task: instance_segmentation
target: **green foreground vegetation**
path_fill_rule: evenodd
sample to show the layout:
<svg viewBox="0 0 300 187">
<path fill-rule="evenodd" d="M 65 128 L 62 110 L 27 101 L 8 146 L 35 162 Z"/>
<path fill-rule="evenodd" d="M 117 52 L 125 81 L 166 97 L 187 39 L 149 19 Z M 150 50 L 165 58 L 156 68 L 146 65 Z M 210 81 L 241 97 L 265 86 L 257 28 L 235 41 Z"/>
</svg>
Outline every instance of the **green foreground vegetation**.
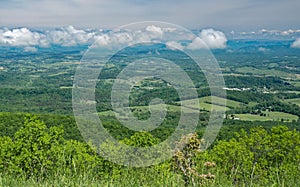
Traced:
<svg viewBox="0 0 300 187">
<path fill-rule="evenodd" d="M 260 126 L 249 129 L 249 132 L 242 130 L 235 134 L 233 138 L 226 140 L 220 140 L 211 148 L 205 151 L 198 148 L 205 140 L 200 139 L 196 133 L 184 136 L 178 143 L 179 147 L 187 143 L 182 149 L 176 149 L 175 154 L 172 158 L 158 165 L 148 167 L 136 168 L 121 166 L 105 160 L 97 154 L 95 145 L 87 144 L 77 140 L 64 138 L 64 132 L 62 127 L 56 126 L 47 127 L 45 123 L 39 120 L 37 116 L 25 115 L 24 124 L 12 137 L 4 136 L 0 137 L 0 186 L 200 186 L 300 186 L 300 180 L 298 175 L 300 171 L 300 133 L 285 126 L 274 126 L 270 130 Z M 130 146 L 143 147 L 152 146 L 162 141 L 147 132 L 139 132 L 120 141 Z M 117 154 L 126 154 L 120 152 Z"/>
</svg>

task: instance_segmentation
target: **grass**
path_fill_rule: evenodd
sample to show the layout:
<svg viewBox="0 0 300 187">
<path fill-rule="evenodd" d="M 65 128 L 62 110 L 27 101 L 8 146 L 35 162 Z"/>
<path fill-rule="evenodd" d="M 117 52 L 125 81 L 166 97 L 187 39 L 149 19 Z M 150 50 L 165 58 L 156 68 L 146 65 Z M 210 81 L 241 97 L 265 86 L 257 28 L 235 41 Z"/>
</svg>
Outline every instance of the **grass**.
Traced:
<svg viewBox="0 0 300 187">
<path fill-rule="evenodd" d="M 273 76 L 277 75 L 276 76 L 288 78 L 292 77 L 296 78 L 295 75 L 291 74 L 290 74 L 286 72 L 281 71 L 272 69 L 259 69 L 252 67 L 240 67 L 242 68 L 237 68 L 236 71 L 240 73 L 250 73 L 254 75 L 268 75 Z"/>
<path fill-rule="evenodd" d="M 130 108 L 133 109 L 138 109 L 135 111 L 139 111 L 141 113 L 147 113 L 145 112 L 149 111 L 149 106 L 134 106 Z M 171 105 L 167 105 L 166 103 L 166 107 L 168 111 L 173 112 L 180 112 L 181 108 L 180 106 Z M 105 111 L 97 113 L 101 116 L 112 116 L 116 115 L 120 116 L 120 114 L 116 112 L 112 111 Z M 194 113 L 195 111 L 195 109 L 186 107 L 183 106 L 183 111 L 187 113 Z M 153 105 L 152 108 L 154 110 L 162 110 L 164 106 L 162 105 L 164 104 L 156 104 L 158 105 Z"/>
<path fill-rule="evenodd" d="M 222 106 L 226 101 L 226 106 L 232 108 L 240 107 L 242 104 L 241 102 L 233 101 L 234 100 L 225 99 L 220 97 L 212 96 L 206 96 L 208 97 L 204 97 L 200 98 L 200 102 L 203 103 L 201 102 L 209 103 Z"/>
<path fill-rule="evenodd" d="M 300 87 L 300 81 L 288 81 L 289 83 L 296 87 Z"/>
<path fill-rule="evenodd" d="M 291 93 L 300 94 L 300 91 L 297 91 L 290 90 L 281 92 L 282 93 Z M 300 87 L 300 86 L 299 85 L 299 87 Z"/>
<path fill-rule="evenodd" d="M 300 106 L 300 98 L 296 98 L 292 99 L 287 99 L 284 101 L 295 104 L 299 106 Z"/>
<path fill-rule="evenodd" d="M 211 111 L 212 109 L 216 111 L 226 111 L 232 108 L 240 107 L 243 103 L 231 100 L 213 96 L 212 97 L 208 96 L 207 97 L 203 97 L 198 100 L 199 99 L 194 99 L 186 100 L 182 101 L 182 105 L 184 112 L 188 113 L 192 113 L 196 110 L 201 109 L 199 110 Z M 182 109 L 181 108 L 180 106 L 170 105 L 166 105 L 168 111 L 173 112 L 178 112 Z M 138 109 L 141 111 L 148 111 L 149 107 L 150 106 L 135 106 L 130 108 L 133 108 Z M 114 115 L 114 111 L 103 111 L 105 112 L 100 112 L 99 115 L 108 116 Z M 155 111 L 155 108 L 160 109 L 164 108 L 162 104 L 157 104 L 159 105 L 154 105 L 153 108 Z M 200 107 L 196 105 L 198 105 L 199 102 Z"/>
<path fill-rule="evenodd" d="M 236 114 L 235 116 L 241 120 L 246 121 L 281 121 L 283 119 L 285 121 L 289 121 L 298 120 L 298 116 L 286 113 L 280 112 L 262 112 L 266 114 L 266 116 L 255 115 L 251 114 Z"/>
<path fill-rule="evenodd" d="M 235 101 L 219 97 L 211 96 L 212 97 L 208 96 L 206 97 L 202 97 L 199 99 L 200 109 L 204 110 L 211 111 L 212 109 L 218 111 L 226 111 L 232 108 L 240 107 L 242 104 L 242 103 Z M 185 106 L 189 106 L 194 108 L 198 108 L 197 105 L 198 99 L 189 99 L 191 100 L 186 100 L 182 101 L 184 107 Z"/>
<path fill-rule="evenodd" d="M 105 177 L 93 176 L 92 174 L 86 173 L 76 175 L 66 175 L 57 173 L 55 176 L 50 176 L 47 178 L 40 181 L 33 178 L 27 179 L 25 177 L 2 174 L 0 172 L 0 187 L 9 187 L 13 186 L 24 187 L 59 187 L 63 186 L 82 187 L 122 187 L 157 186 L 166 186 L 191 187 L 194 185 L 190 184 L 185 186 L 183 179 L 180 175 L 170 171 L 162 171 L 150 169 L 145 169 L 141 172 L 140 169 L 130 169 L 130 171 L 120 173 L 119 176 L 109 176 Z M 207 180 L 204 182 L 196 181 L 194 186 L 217 187 L 226 187 L 235 186 L 230 177 L 225 175 L 223 172 L 217 170 L 213 173 L 217 177 L 213 180 Z M 290 176 L 285 181 L 285 177 L 277 181 L 270 181 L 266 184 L 262 182 L 258 181 L 257 180 L 254 186 L 260 187 L 265 186 L 299 186 L 299 180 Z M 237 186 L 248 186 L 250 182 L 246 180 L 244 184 L 240 183 L 241 184 Z M 272 173 L 272 178 L 277 178 L 276 174 Z"/>
<path fill-rule="evenodd" d="M 255 102 L 249 102 L 248 105 L 249 107 L 253 107 L 257 105 L 259 103 Z"/>
<path fill-rule="evenodd" d="M 69 72 L 59 72 L 57 73 L 56 73 L 48 75 L 48 76 L 52 77 L 50 76 L 55 76 L 67 74 Z"/>
<path fill-rule="evenodd" d="M 296 82 L 294 85 L 294 86 L 299 87 L 300 87 L 300 82 Z"/>
</svg>

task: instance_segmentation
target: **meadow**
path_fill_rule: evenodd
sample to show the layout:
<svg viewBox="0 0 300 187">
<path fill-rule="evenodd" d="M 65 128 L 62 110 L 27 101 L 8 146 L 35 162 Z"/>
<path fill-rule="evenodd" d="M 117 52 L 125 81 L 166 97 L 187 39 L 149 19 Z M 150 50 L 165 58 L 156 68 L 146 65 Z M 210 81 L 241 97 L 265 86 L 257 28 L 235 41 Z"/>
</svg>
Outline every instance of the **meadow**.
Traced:
<svg viewBox="0 0 300 187">
<path fill-rule="evenodd" d="M 249 121 L 297 121 L 299 117 L 295 115 L 290 114 L 282 112 L 263 112 L 261 113 L 266 115 L 249 114 L 235 114 L 236 117 L 240 119 L 238 120 Z"/>
<path fill-rule="evenodd" d="M 292 99 L 287 99 L 284 101 L 295 104 L 299 106 L 300 106 L 300 98 L 296 98 Z"/>
</svg>

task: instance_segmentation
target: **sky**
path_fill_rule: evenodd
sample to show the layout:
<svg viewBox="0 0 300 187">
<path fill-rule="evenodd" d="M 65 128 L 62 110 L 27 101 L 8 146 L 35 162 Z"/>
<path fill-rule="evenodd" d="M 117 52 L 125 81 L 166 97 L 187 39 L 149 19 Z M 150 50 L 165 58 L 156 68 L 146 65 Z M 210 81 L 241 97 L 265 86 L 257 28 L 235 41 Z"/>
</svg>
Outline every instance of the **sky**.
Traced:
<svg viewBox="0 0 300 187">
<path fill-rule="evenodd" d="M 37 51 L 38 47 L 49 48 L 52 44 L 66 46 L 74 46 L 78 45 L 91 44 L 96 41 L 103 45 L 129 43 L 145 38 L 152 40 L 160 40 L 164 36 L 172 35 L 181 36 L 177 31 L 171 32 L 166 28 L 158 27 L 151 25 L 135 32 L 114 32 L 113 29 L 135 22 L 152 21 L 158 21 L 167 22 L 187 28 L 194 31 L 198 38 L 191 40 L 190 46 L 182 46 L 178 37 L 168 43 L 173 47 L 180 48 L 198 49 L 203 47 L 203 41 L 210 49 L 225 49 L 228 39 L 250 38 L 279 39 L 283 39 L 293 41 L 291 47 L 296 48 L 300 48 L 300 10 L 300 0 L 213 0 L 209 1 L 205 0 L 97 0 L 0 0 L 0 46 L 15 46 L 24 47 L 24 51 Z M 110 29 L 111 33 L 106 33 L 106 29 Z"/>
<path fill-rule="evenodd" d="M 161 21 L 168 22 L 183 26 L 191 29 L 214 28 L 225 30 L 237 30 L 242 31 L 264 29 L 277 29 L 281 30 L 292 29 L 299 29 L 300 7 L 300 0 L 214 0 L 210 1 L 204 0 L 105 0 L 0 0 L 0 26 L 11 27 L 58 27 L 72 25 L 78 28 L 114 28 L 129 23 L 141 21 Z"/>
</svg>

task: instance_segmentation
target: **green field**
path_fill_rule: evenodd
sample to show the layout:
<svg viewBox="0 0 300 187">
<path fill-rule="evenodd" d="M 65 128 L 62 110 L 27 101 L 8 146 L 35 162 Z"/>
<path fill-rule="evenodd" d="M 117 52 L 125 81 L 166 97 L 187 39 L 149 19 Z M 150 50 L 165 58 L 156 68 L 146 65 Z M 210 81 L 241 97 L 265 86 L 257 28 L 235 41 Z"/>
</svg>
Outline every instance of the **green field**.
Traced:
<svg viewBox="0 0 300 187">
<path fill-rule="evenodd" d="M 288 81 L 288 82 L 296 87 L 300 87 L 300 81 Z"/>
<path fill-rule="evenodd" d="M 189 113 L 193 113 L 194 111 L 199 109 L 202 110 L 210 111 L 212 108 L 217 111 L 225 111 L 231 109 L 229 108 L 234 108 L 239 107 L 244 104 L 239 102 L 218 97 L 212 96 L 213 97 L 208 96 L 207 97 L 203 97 L 199 99 L 199 100 L 200 107 L 197 106 L 197 101 L 198 99 L 194 99 L 186 100 L 182 101 L 182 107 L 184 111 L 185 112 Z M 181 108 L 180 106 L 170 105 L 166 105 L 168 111 L 174 112 L 178 112 L 182 109 Z M 149 106 L 134 106 L 130 108 L 133 109 L 137 109 L 141 112 L 145 112 L 149 110 Z M 106 115 L 104 116 L 114 115 L 114 111 L 103 111 L 105 112 L 100 112 L 99 115 Z M 162 104 L 156 104 L 158 105 L 153 105 L 153 109 L 158 108 L 156 109 L 161 110 L 163 106 Z M 223 104 L 226 103 L 226 106 Z M 180 104 L 180 102 L 177 103 Z M 118 112 L 117 115 L 119 115 Z"/>
<path fill-rule="evenodd" d="M 281 77 L 289 78 L 291 77 L 296 78 L 296 76 L 292 74 L 290 74 L 286 72 L 281 71 L 272 69 L 259 69 L 252 67 L 240 67 L 242 68 L 237 68 L 236 71 L 240 73 L 246 74 L 249 73 L 255 75 L 265 75 L 276 76 L 274 75 Z"/>
<path fill-rule="evenodd" d="M 293 84 L 295 85 L 293 86 L 300 87 L 300 82 L 297 82 Z"/>
<path fill-rule="evenodd" d="M 206 97 L 201 97 L 199 100 L 200 108 L 201 110 L 205 110 L 210 111 L 212 108 L 217 111 L 225 111 L 230 109 L 231 108 L 241 107 L 242 103 L 235 101 L 222 98 L 213 96 L 208 96 Z M 191 100 L 186 100 L 182 101 L 182 105 L 185 106 L 189 106 L 193 108 L 198 108 L 197 105 L 197 101 L 198 99 L 189 99 Z M 227 103 L 226 104 L 226 105 L 223 104 Z"/>
<path fill-rule="evenodd" d="M 143 113 L 147 113 L 149 110 L 149 106 L 134 106 L 129 108 L 131 108 L 131 111 L 135 110 L 136 111 L 132 113 L 139 115 L 138 114 L 138 113 L 143 114 Z M 113 116 L 117 115 L 117 117 L 127 117 L 117 112 L 111 111 L 105 111 L 103 112 L 102 112 L 97 113 L 101 116 Z M 166 105 L 166 109 L 171 112 L 180 112 L 181 108 L 180 106 L 168 105 Z M 156 105 L 152 105 L 152 110 L 163 110 L 163 104 L 158 104 Z M 195 111 L 195 109 L 186 107 L 183 106 L 183 112 L 190 113 L 194 113 Z"/>
<path fill-rule="evenodd" d="M 289 121 L 298 120 L 298 116 L 286 113 L 280 112 L 262 112 L 266 114 L 266 116 L 255 115 L 251 114 L 235 114 L 236 118 L 240 119 L 238 120 L 249 121 L 281 121 L 283 118 L 283 121 Z"/>
<path fill-rule="evenodd" d="M 233 101 L 234 100 L 225 99 L 220 97 L 212 96 L 206 96 L 208 97 L 203 97 L 199 99 L 200 103 L 209 103 L 221 106 L 223 106 L 224 103 L 226 103 L 226 106 L 230 108 L 234 108 L 239 107 L 243 104 L 241 102 Z"/>
<path fill-rule="evenodd" d="M 295 104 L 299 106 L 300 106 L 300 98 L 296 98 L 292 99 L 287 99 L 284 101 Z"/>
</svg>

